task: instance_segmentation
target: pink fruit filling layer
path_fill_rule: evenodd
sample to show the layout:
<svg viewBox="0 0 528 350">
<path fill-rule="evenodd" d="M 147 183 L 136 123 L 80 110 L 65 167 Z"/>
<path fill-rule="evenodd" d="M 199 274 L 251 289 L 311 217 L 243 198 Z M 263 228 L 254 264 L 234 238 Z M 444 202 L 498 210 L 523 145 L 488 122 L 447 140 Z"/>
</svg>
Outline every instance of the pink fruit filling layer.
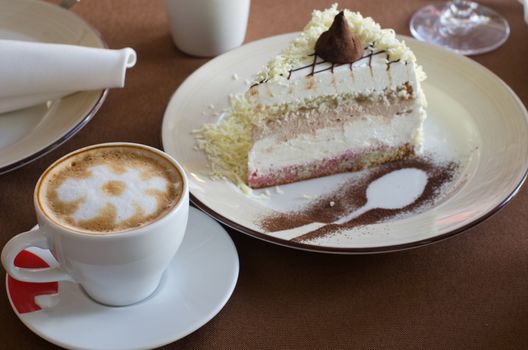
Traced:
<svg viewBox="0 0 528 350">
<path fill-rule="evenodd" d="M 259 188 L 290 183 L 306 179 L 320 177 L 337 173 L 349 171 L 356 171 L 371 166 L 391 161 L 399 160 L 407 158 L 415 154 L 414 145 L 406 144 L 399 147 L 393 148 L 381 148 L 359 152 L 355 150 L 349 150 L 338 156 L 311 163 L 291 165 L 286 167 L 271 169 L 269 172 L 263 173 L 250 168 L 248 175 L 248 183 L 251 188 Z"/>
</svg>

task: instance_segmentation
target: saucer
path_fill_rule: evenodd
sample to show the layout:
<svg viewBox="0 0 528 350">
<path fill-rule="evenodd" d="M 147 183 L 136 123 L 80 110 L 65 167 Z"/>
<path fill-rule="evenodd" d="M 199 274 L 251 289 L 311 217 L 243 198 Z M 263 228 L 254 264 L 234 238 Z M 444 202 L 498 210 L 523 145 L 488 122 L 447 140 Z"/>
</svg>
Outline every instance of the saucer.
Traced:
<svg viewBox="0 0 528 350">
<path fill-rule="evenodd" d="M 165 274 L 160 285 L 154 294 L 140 303 L 125 307 L 111 307 L 98 304 L 87 296 L 77 284 L 69 282 L 37 283 L 20 282 L 6 275 L 7 294 L 12 308 L 23 323 L 35 333 L 50 342 L 65 348 L 78 349 L 147 349 L 159 347 L 177 340 L 200 328 L 215 316 L 224 306 L 232 294 L 238 277 L 239 267 L 238 255 L 235 246 L 226 231 L 215 221 L 199 210 L 191 207 L 187 229 L 182 245 Z M 29 248 L 18 255 L 15 261 L 16 265 L 26 267 L 43 267 L 57 265 L 49 251 L 36 248 Z"/>
</svg>

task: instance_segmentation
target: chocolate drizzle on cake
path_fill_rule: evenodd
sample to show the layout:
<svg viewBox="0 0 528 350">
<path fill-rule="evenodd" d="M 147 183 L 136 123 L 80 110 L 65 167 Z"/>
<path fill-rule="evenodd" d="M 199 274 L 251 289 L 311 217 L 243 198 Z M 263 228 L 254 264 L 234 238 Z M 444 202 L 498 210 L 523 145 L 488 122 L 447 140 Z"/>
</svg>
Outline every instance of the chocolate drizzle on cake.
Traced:
<svg viewBox="0 0 528 350">
<path fill-rule="evenodd" d="M 310 76 L 314 74 L 317 58 L 317 56 L 316 55 L 312 56 L 314 57 L 313 62 L 311 67 L 312 73 L 307 76 Z"/>
<path fill-rule="evenodd" d="M 333 69 L 337 67 L 343 66 L 344 64 L 348 64 L 351 71 L 353 70 L 353 64 L 361 61 L 365 59 L 369 59 L 369 66 L 371 66 L 372 57 L 386 52 L 385 50 L 381 50 L 376 52 L 372 51 L 368 54 L 354 61 L 349 63 L 339 64 L 333 64 L 329 67 L 318 70 L 315 68 L 320 65 L 328 62 L 324 60 L 317 61 L 317 55 L 313 54 L 308 55 L 314 57 L 313 63 L 296 68 L 290 70 L 287 79 L 289 80 L 293 72 L 299 71 L 304 69 L 311 68 L 311 71 L 305 76 L 312 76 L 319 73 L 330 70 L 331 70 L 333 74 Z M 398 61 L 394 61 L 390 63 L 395 63 Z"/>
<path fill-rule="evenodd" d="M 263 79 L 251 85 L 250 88 L 252 88 L 259 85 L 260 84 L 267 82 L 270 79 Z M 290 71 L 288 78 L 289 79 L 290 79 L 291 73 Z"/>
<path fill-rule="evenodd" d="M 400 59 L 394 60 L 390 60 L 390 58 L 388 54 L 386 59 L 387 61 L 386 66 L 387 64 L 387 66 L 386 70 L 389 71 L 390 69 L 390 65 L 394 63 L 396 63 L 400 61 Z"/>
<path fill-rule="evenodd" d="M 323 33 L 317 41 L 315 47 L 315 52 L 307 56 L 313 57 L 313 61 L 309 64 L 288 70 L 287 80 L 291 79 L 292 73 L 310 68 L 310 72 L 306 76 L 312 76 L 316 74 L 330 70 L 333 74 L 335 68 L 343 65 L 348 64 L 350 71 L 353 71 L 353 64 L 368 58 L 368 65 L 372 75 L 372 57 L 385 53 L 385 50 L 375 51 L 375 41 L 364 47 L 357 37 L 351 32 L 347 22 L 342 11 L 335 18 L 333 23 L 329 30 Z M 387 70 L 390 70 L 390 65 L 401 60 L 390 61 L 387 53 Z M 316 71 L 316 67 L 325 63 L 330 63 L 330 66 Z M 369 50 L 369 54 L 363 55 L 365 50 Z M 321 60 L 317 60 L 318 56 Z"/>
<path fill-rule="evenodd" d="M 369 46 L 363 48 L 363 50 L 369 50 L 369 53 L 360 57 L 352 62 L 342 63 L 333 63 L 329 61 L 323 60 L 317 61 L 318 54 L 314 52 L 307 57 L 313 57 L 313 62 L 309 64 L 299 67 L 288 70 L 288 80 L 291 80 L 292 73 L 305 69 L 310 68 L 310 72 L 305 76 L 309 77 L 319 73 L 325 72 L 329 70 L 333 73 L 335 68 L 348 64 L 348 67 L 352 72 L 354 68 L 354 63 L 359 62 L 363 60 L 368 59 L 368 65 L 372 75 L 372 57 L 383 54 L 387 54 L 386 62 L 387 68 L 385 69 L 389 72 L 391 64 L 400 62 L 400 59 L 390 61 L 390 55 L 384 50 L 376 51 L 374 49 L 375 43 L 373 42 L 368 45 Z M 331 63 L 331 66 L 322 69 L 316 70 L 316 67 L 325 63 Z M 266 81 L 262 81 L 250 86 L 252 87 Z M 407 65 L 407 62 L 404 63 Z"/>
<path fill-rule="evenodd" d="M 368 65 L 372 72 L 372 58 L 375 56 L 386 53 L 386 50 L 375 51 L 373 42 L 366 47 L 362 50 L 370 50 L 370 52 L 351 62 L 347 63 L 332 63 L 323 59 L 318 61 L 318 55 L 315 53 L 309 54 L 308 57 L 313 57 L 313 61 L 309 64 L 295 68 L 289 70 L 287 79 L 290 80 L 293 73 L 299 71 L 310 68 L 310 72 L 306 76 L 310 76 L 330 70 L 333 74 L 335 68 L 348 64 L 350 71 L 353 71 L 353 65 L 356 63 L 366 59 L 368 60 Z M 386 60 L 387 68 L 389 72 L 391 64 L 396 63 L 400 61 L 400 59 L 390 61 L 388 53 Z M 332 64 L 328 67 L 317 70 L 316 71 L 316 67 L 325 63 L 330 63 Z M 262 81 L 250 86 L 252 87 L 266 81 Z"/>
</svg>

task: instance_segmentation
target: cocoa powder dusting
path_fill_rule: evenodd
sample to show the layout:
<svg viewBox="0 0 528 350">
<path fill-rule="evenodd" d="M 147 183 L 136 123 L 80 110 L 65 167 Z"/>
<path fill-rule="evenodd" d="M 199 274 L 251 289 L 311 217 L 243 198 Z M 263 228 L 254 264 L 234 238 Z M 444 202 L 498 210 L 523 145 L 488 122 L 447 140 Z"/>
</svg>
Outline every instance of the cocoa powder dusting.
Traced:
<svg viewBox="0 0 528 350">
<path fill-rule="evenodd" d="M 259 223 L 260 227 L 267 232 L 275 232 L 295 228 L 315 222 L 328 223 L 325 226 L 295 238 L 291 241 L 304 242 L 330 235 L 345 229 L 382 222 L 397 216 L 422 211 L 436 202 L 441 196 L 441 191 L 444 186 L 453 180 L 459 166 L 454 162 L 440 164 L 433 162 L 429 156 L 416 158 L 388 163 L 365 171 L 366 175 L 358 179 L 353 179 L 344 183 L 340 189 L 320 197 L 315 201 L 298 211 L 283 213 L 275 213 L 262 218 Z M 423 192 L 412 204 L 398 209 L 373 209 L 343 224 L 331 224 L 335 221 L 353 211 L 358 209 L 367 203 L 366 191 L 370 183 L 383 176 L 394 171 L 408 168 L 414 168 L 422 170 L 427 174 L 428 180 Z"/>
</svg>

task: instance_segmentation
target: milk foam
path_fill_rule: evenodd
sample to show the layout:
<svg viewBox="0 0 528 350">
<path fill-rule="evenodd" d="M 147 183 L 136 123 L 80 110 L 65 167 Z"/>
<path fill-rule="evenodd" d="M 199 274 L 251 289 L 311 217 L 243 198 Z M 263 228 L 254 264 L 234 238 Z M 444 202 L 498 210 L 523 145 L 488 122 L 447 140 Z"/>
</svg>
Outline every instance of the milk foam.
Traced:
<svg viewBox="0 0 528 350">
<path fill-rule="evenodd" d="M 170 211 L 178 202 L 182 194 L 183 180 L 180 172 L 171 162 L 152 152 L 135 147 L 119 146 L 110 146 L 90 149 L 62 160 L 54 167 L 50 169 L 40 181 L 39 193 L 42 209 L 48 216 L 59 224 L 89 233 L 101 234 L 124 231 L 148 224 L 159 219 Z"/>
<path fill-rule="evenodd" d="M 113 205 L 117 211 L 114 224 L 120 224 L 137 214 L 137 208 L 141 208 L 143 216 L 148 216 L 153 214 L 159 209 L 157 199 L 149 190 L 153 190 L 160 191 L 164 193 L 168 191 L 168 184 L 166 179 L 159 177 L 154 177 L 146 180 L 141 178 L 141 173 L 138 169 L 127 168 L 124 173 L 117 174 L 108 165 L 97 165 L 88 169 L 92 175 L 86 178 L 70 178 L 65 180 L 57 189 L 58 199 L 63 202 L 70 202 L 78 200 L 82 200 L 81 204 L 72 216 L 73 220 L 77 222 L 89 220 L 98 217 L 103 209 L 109 204 Z M 111 181 L 117 181 L 124 184 L 124 190 L 117 196 L 107 194 L 103 191 L 104 185 Z"/>
</svg>

